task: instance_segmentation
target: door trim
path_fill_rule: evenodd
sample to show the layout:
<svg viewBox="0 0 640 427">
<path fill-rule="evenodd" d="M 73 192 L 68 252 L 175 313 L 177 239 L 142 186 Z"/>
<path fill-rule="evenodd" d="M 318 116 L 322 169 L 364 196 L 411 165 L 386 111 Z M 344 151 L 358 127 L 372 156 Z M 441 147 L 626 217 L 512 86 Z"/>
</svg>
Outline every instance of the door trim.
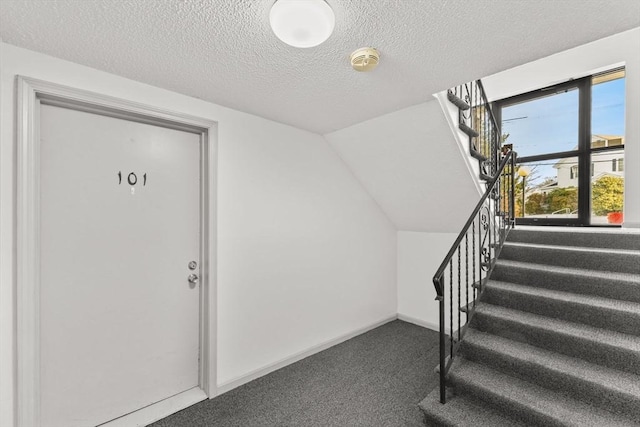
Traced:
<svg viewBox="0 0 640 427">
<path fill-rule="evenodd" d="M 18 427 L 40 427 L 40 385 L 39 381 L 40 353 L 40 308 L 39 304 L 40 288 L 40 206 L 39 105 L 41 101 L 50 104 L 63 105 L 67 107 L 192 132 L 200 135 L 201 217 L 201 250 L 202 262 L 200 294 L 200 330 L 199 387 L 210 399 L 217 394 L 216 351 L 217 340 L 216 331 L 216 258 L 216 202 L 217 122 L 82 90 L 22 76 L 17 76 L 17 108 L 16 237 L 16 385 L 16 419 Z"/>
<path fill-rule="evenodd" d="M 196 387 L 142 408 L 136 411 L 106 422 L 96 427 L 119 427 L 146 426 L 162 419 L 181 410 L 207 399 L 207 397 L 200 387 Z"/>
</svg>

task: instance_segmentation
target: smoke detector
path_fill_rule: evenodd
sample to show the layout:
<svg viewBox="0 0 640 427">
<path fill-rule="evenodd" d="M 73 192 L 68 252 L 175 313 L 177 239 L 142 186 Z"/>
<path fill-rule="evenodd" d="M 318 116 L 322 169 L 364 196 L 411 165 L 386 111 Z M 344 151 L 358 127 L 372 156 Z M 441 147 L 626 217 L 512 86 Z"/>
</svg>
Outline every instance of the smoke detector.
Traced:
<svg viewBox="0 0 640 427">
<path fill-rule="evenodd" d="M 377 66 L 379 62 L 380 56 L 378 52 L 375 48 L 366 47 L 358 49 L 351 54 L 350 58 L 352 67 L 355 69 L 353 70 L 364 72 L 373 70 Z"/>
</svg>

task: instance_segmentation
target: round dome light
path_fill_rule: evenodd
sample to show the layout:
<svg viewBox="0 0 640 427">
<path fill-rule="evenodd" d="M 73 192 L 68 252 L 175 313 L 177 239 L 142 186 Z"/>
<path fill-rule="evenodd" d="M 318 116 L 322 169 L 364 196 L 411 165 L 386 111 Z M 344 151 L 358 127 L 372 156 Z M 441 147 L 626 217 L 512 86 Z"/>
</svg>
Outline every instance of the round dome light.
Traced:
<svg viewBox="0 0 640 427">
<path fill-rule="evenodd" d="M 276 36 L 284 42 L 294 47 L 307 48 L 316 46 L 327 40 L 334 30 L 335 18 L 332 8 L 323 0 L 277 0 L 270 10 L 270 24 Z"/>
</svg>

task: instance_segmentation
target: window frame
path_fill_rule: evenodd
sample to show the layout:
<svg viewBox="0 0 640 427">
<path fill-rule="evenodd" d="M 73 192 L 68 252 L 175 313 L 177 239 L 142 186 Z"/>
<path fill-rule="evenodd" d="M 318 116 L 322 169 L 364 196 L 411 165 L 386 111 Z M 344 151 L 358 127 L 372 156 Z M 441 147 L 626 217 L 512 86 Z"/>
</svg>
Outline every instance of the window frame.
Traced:
<svg viewBox="0 0 640 427">
<path fill-rule="evenodd" d="M 602 72 L 564 82 L 499 100 L 493 102 L 494 112 L 498 123 L 502 126 L 502 112 L 503 108 L 564 92 L 571 90 L 578 90 L 578 146 L 575 150 L 549 153 L 520 157 L 516 160 L 519 164 L 523 164 L 548 160 L 559 160 L 570 157 L 578 157 L 578 218 L 530 218 L 522 217 L 516 218 L 516 224 L 529 225 L 555 225 L 578 226 L 591 226 L 591 180 L 593 172 L 592 154 L 617 150 L 625 150 L 624 138 L 621 145 L 592 147 L 591 117 L 592 113 L 592 88 L 599 76 L 624 72 L 626 67 L 619 67 Z M 617 172 L 624 172 L 624 166 L 619 170 L 620 163 L 616 163 Z M 576 179 L 571 169 L 571 179 Z M 626 78 L 626 73 L 624 73 L 622 78 Z M 517 153 L 517 147 L 513 148 Z M 608 225 L 618 227 L 620 225 Z"/>
</svg>

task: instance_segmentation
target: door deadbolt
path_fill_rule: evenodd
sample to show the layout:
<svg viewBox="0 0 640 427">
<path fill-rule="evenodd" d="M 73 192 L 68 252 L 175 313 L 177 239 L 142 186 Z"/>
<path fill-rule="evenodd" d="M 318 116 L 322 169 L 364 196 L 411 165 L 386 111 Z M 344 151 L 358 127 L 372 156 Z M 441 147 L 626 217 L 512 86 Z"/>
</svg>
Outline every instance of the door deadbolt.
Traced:
<svg viewBox="0 0 640 427">
<path fill-rule="evenodd" d="M 199 279 L 198 275 L 194 274 L 190 274 L 188 277 L 188 282 L 194 285 L 196 285 L 199 281 Z"/>
<path fill-rule="evenodd" d="M 190 270 L 194 270 L 196 269 L 198 265 L 196 261 L 191 261 L 190 263 L 189 261 L 188 267 Z"/>
</svg>

